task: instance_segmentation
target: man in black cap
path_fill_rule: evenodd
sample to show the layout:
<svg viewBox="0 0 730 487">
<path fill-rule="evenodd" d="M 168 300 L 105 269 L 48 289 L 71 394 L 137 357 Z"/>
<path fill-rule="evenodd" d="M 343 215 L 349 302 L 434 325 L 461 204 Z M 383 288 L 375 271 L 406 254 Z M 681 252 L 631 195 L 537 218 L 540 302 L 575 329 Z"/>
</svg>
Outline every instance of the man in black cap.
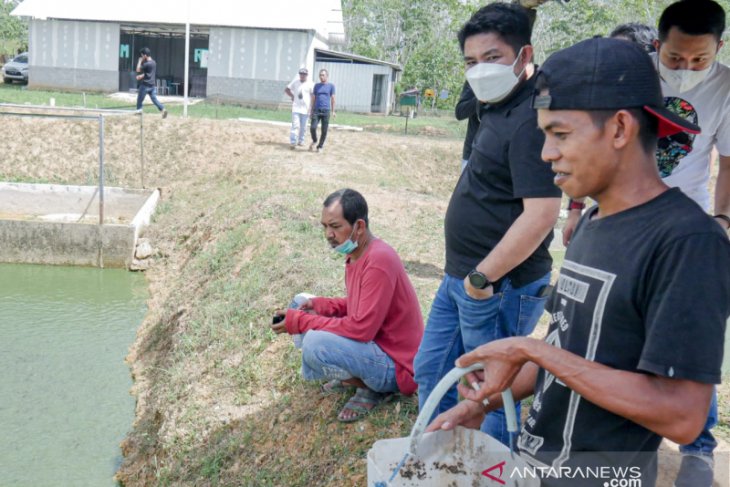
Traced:
<svg viewBox="0 0 730 487">
<path fill-rule="evenodd" d="M 135 77 L 139 82 L 137 102 L 137 110 L 141 111 L 145 97 L 149 94 L 151 100 L 161 113 L 163 118 L 167 118 L 167 111 L 162 103 L 157 99 L 156 80 L 156 62 L 151 55 L 151 50 L 147 47 L 141 48 L 136 72 L 141 73 Z"/>
<path fill-rule="evenodd" d="M 720 383 L 725 325 L 730 311 L 730 244 L 723 229 L 686 195 L 662 182 L 655 161 L 657 138 L 683 131 L 698 133 L 699 128 L 664 108 L 658 76 L 648 55 L 635 44 L 613 39 L 589 39 L 550 56 L 537 76 L 533 106 L 538 110 L 538 123 L 546 137 L 541 157 L 552 165 L 556 184 L 572 198 L 589 196 L 599 203 L 581 218 L 566 255 L 556 286 L 546 306 L 552 317 L 546 340 L 518 337 L 495 341 L 457 359 L 457 365 L 464 367 L 479 361 L 487 367 L 481 382 L 479 393 L 465 387 L 459 389 L 466 400 L 437 418 L 429 429 L 451 429 L 455 425 L 478 426 L 485 411 L 481 401 L 488 397 L 487 411 L 501 405 L 499 392 L 510 386 L 517 400 L 534 394 L 534 401 L 518 443 L 522 458 L 540 470 L 544 485 L 655 485 L 656 451 L 663 436 L 681 444 L 694 440 L 706 421 L 714 384 Z"/>
</svg>

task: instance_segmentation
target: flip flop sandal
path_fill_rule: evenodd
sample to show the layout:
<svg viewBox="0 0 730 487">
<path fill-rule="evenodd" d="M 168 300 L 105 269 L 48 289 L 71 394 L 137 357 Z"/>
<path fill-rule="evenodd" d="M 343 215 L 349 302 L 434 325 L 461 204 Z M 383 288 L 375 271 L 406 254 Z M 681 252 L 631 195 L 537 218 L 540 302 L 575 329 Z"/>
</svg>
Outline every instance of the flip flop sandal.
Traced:
<svg viewBox="0 0 730 487">
<path fill-rule="evenodd" d="M 343 393 L 350 392 L 353 386 L 348 386 L 343 384 L 341 380 L 334 379 L 321 385 L 320 389 L 323 395 L 333 395 Z"/>
<path fill-rule="evenodd" d="M 337 417 L 338 420 L 346 423 L 358 421 L 368 414 L 380 404 L 388 401 L 394 397 L 394 393 L 390 392 L 384 393 L 379 393 L 368 389 L 358 388 L 356 393 L 350 398 L 341 410 Z M 348 418 L 343 418 L 343 413 L 348 410 L 357 413 Z"/>
</svg>

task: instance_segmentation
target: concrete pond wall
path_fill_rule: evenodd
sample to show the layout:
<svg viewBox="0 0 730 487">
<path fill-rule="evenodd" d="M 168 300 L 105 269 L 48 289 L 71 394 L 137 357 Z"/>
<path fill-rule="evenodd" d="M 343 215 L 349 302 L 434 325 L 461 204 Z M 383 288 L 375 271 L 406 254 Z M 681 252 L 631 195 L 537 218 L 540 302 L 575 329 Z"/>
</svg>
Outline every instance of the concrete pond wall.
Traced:
<svg viewBox="0 0 730 487">
<path fill-rule="evenodd" d="M 129 189 L 110 187 L 104 187 L 104 223 L 99 225 L 99 202 L 98 187 L 13 183 L 0 182 L 0 262 L 90 266 L 130 268 L 133 264 L 136 247 L 141 229 L 149 223 L 160 196 L 159 189 Z"/>
</svg>

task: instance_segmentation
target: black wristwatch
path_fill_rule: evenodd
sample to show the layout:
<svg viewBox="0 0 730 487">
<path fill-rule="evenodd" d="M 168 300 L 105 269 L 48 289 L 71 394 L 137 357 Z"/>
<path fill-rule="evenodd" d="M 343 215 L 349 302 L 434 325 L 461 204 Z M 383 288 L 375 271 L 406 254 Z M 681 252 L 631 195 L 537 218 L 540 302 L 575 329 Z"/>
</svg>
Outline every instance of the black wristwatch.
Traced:
<svg viewBox="0 0 730 487">
<path fill-rule="evenodd" d="M 486 276 L 486 275 L 474 269 L 468 274 L 468 278 L 470 283 L 474 288 L 479 289 L 485 289 L 493 284 Z"/>
</svg>

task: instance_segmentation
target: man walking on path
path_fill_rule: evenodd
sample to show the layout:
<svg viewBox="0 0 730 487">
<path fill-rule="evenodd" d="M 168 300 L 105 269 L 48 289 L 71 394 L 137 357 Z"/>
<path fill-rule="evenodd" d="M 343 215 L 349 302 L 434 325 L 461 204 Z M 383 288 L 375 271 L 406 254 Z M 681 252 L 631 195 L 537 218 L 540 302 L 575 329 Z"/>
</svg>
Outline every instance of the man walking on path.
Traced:
<svg viewBox="0 0 730 487">
<path fill-rule="evenodd" d="M 151 51 L 148 47 L 144 47 L 140 52 L 140 56 L 136 70 L 137 73 L 141 73 L 135 77 L 140 82 L 138 87 L 137 108 L 138 111 L 142 110 L 143 102 L 148 93 L 151 100 L 162 114 L 162 118 L 167 118 L 167 111 L 157 98 L 156 81 L 156 63 L 151 55 Z"/>
<path fill-rule="evenodd" d="M 314 85 L 311 104 L 312 106 L 311 132 L 312 142 L 309 147 L 310 151 L 316 148 L 317 152 L 322 152 L 327 135 L 330 115 L 334 118 L 336 117 L 335 108 L 335 85 L 328 82 L 328 71 L 322 68 L 319 73 L 320 82 Z M 321 136 L 318 144 L 317 127 L 321 120 L 322 126 Z"/>
<path fill-rule="evenodd" d="M 285 93 L 292 99 L 292 119 L 290 135 L 290 146 L 293 151 L 296 146 L 303 146 L 304 142 L 307 121 L 309 117 L 313 88 L 313 84 L 308 79 L 308 69 L 303 67 L 298 72 L 299 77 L 291 82 L 285 89 Z"/>
</svg>

